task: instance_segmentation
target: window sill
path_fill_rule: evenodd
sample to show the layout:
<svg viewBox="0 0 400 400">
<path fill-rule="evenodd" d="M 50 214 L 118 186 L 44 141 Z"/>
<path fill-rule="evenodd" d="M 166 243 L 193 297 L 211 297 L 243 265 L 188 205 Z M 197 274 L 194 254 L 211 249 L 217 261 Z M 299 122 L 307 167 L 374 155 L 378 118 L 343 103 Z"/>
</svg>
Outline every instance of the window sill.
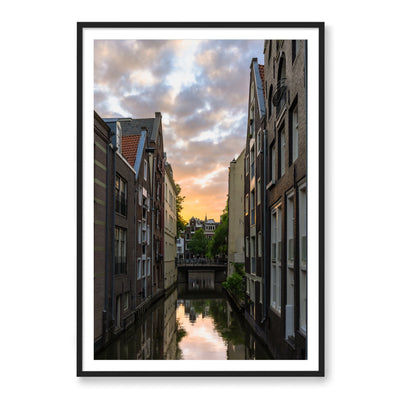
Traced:
<svg viewBox="0 0 400 400">
<path fill-rule="evenodd" d="M 286 343 L 289 345 L 292 350 L 295 350 L 295 340 L 293 335 L 289 335 L 289 337 L 285 339 Z"/>
<path fill-rule="evenodd" d="M 274 179 L 272 180 L 267 184 L 266 189 L 266 190 L 270 190 L 275 184 L 275 180 Z"/>
<path fill-rule="evenodd" d="M 276 123 L 276 127 L 280 126 L 281 123 L 283 119 L 283 117 L 286 111 L 287 105 L 286 107 L 286 103 L 279 112 L 278 116 L 277 114 Z"/>
<path fill-rule="evenodd" d="M 301 328 L 298 330 L 298 333 L 305 339 L 307 337 L 307 333 L 305 329 Z"/>
<path fill-rule="evenodd" d="M 270 310 L 279 317 L 281 317 L 281 310 L 277 308 L 276 308 L 272 305 L 271 304 L 270 309 Z"/>
</svg>

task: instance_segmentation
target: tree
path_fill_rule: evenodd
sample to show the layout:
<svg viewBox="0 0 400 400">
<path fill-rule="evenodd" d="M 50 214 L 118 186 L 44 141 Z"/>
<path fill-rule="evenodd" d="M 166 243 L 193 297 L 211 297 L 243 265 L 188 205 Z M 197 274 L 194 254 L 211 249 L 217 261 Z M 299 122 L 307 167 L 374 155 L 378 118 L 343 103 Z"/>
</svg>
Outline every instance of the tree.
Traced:
<svg viewBox="0 0 400 400">
<path fill-rule="evenodd" d="M 185 221 L 181 215 L 181 212 L 183 208 L 183 204 L 185 197 L 180 194 L 182 189 L 181 188 L 179 184 L 175 184 L 177 190 L 176 203 L 176 210 L 177 230 L 177 237 L 181 236 L 180 235 L 180 232 L 184 230 L 187 223 L 187 221 Z"/>
<path fill-rule="evenodd" d="M 228 201 L 221 217 L 221 222 L 215 231 L 214 235 L 211 241 L 209 249 L 209 255 L 211 259 L 218 255 L 227 256 L 228 250 L 228 230 L 229 226 L 228 225 L 229 220 Z"/>
<path fill-rule="evenodd" d="M 196 231 L 193 235 L 191 239 L 188 243 L 188 249 L 192 254 L 200 256 L 204 256 L 206 254 L 208 246 L 208 241 L 204 233 L 203 229 L 200 228 L 200 229 Z"/>
</svg>

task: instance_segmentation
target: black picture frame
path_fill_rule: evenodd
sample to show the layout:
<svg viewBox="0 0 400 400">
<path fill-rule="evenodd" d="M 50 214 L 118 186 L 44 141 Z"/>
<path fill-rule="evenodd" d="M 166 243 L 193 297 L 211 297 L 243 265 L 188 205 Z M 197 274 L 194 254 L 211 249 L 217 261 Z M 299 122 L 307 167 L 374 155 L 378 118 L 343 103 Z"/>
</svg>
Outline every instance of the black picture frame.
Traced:
<svg viewBox="0 0 400 400">
<path fill-rule="evenodd" d="M 324 178 L 324 142 L 325 104 L 324 100 L 325 92 L 325 72 L 324 55 L 325 27 L 323 22 L 77 22 L 77 29 L 77 319 L 77 377 L 84 377 L 236 377 L 320 377 L 325 375 L 325 312 L 324 257 L 325 251 L 324 240 L 325 219 Z M 175 371 L 162 370 L 154 371 L 94 370 L 84 369 L 83 354 L 83 293 L 85 289 L 83 283 L 83 252 L 84 248 L 83 227 L 84 212 L 83 207 L 83 149 L 84 121 L 85 117 L 83 109 L 84 95 L 83 89 L 84 73 L 83 68 L 84 44 L 83 39 L 85 31 L 98 28 L 105 29 L 144 29 L 148 30 L 162 28 L 169 29 L 192 28 L 200 30 L 209 29 L 233 29 L 238 30 L 246 28 L 253 29 L 290 29 L 295 28 L 316 30 L 318 34 L 318 75 L 316 79 L 318 86 L 318 156 L 319 173 L 318 178 L 318 273 L 318 368 L 311 370 L 274 370 L 256 371 L 252 370 L 228 371 L 213 370 L 201 371 L 189 371 L 185 370 Z"/>
</svg>

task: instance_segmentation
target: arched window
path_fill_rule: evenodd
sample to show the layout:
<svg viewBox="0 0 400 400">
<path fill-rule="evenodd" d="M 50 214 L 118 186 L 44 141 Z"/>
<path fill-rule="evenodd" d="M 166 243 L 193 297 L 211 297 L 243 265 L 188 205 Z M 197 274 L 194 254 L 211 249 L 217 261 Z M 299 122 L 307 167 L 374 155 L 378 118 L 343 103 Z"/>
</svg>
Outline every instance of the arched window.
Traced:
<svg viewBox="0 0 400 400">
<path fill-rule="evenodd" d="M 273 100 L 274 105 L 277 107 L 277 115 L 282 109 L 286 103 L 286 60 L 285 55 L 283 52 L 279 62 L 277 81 L 277 85 Z"/>
</svg>

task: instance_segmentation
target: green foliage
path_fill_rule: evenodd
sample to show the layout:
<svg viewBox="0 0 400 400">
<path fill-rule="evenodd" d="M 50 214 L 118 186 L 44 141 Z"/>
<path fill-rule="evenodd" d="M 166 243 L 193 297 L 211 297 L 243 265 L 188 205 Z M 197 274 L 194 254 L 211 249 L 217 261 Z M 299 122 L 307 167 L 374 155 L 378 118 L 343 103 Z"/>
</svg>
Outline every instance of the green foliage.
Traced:
<svg viewBox="0 0 400 400">
<path fill-rule="evenodd" d="M 181 215 L 181 212 L 183 208 L 183 203 L 185 199 L 185 197 L 180 194 L 182 189 L 181 188 L 179 184 L 175 184 L 177 190 L 176 203 L 176 209 L 177 229 L 177 237 L 181 236 L 180 235 L 180 232 L 184 230 L 187 223 L 187 221 L 185 221 Z"/>
<path fill-rule="evenodd" d="M 195 232 L 192 237 L 189 243 L 188 244 L 188 250 L 194 254 L 194 255 L 203 256 L 207 253 L 208 247 L 208 241 L 204 233 L 203 229 L 200 228 L 200 229 Z"/>
<path fill-rule="evenodd" d="M 244 281 L 245 273 L 243 264 L 235 263 L 234 265 L 235 271 L 232 275 L 228 277 L 226 281 L 222 283 L 223 287 L 231 292 L 234 296 L 240 300 L 244 300 L 245 296 L 245 285 Z"/>
<path fill-rule="evenodd" d="M 221 222 L 215 231 L 215 233 L 209 245 L 209 250 L 208 254 L 209 258 L 213 258 L 218 255 L 227 256 L 228 250 L 228 232 L 229 226 L 228 224 L 229 220 L 228 205 L 228 201 L 221 217 Z"/>
</svg>

